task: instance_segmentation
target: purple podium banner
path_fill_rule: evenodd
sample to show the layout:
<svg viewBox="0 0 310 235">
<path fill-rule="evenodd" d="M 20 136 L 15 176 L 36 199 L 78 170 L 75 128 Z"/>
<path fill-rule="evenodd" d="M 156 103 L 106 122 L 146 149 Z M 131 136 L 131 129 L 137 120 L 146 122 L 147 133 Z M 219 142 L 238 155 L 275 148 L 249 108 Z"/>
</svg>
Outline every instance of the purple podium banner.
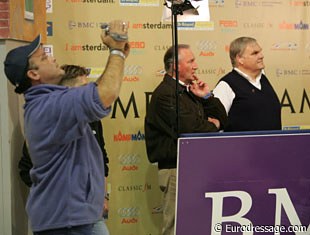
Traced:
<svg viewBox="0 0 310 235">
<path fill-rule="evenodd" d="M 178 147 L 178 155 L 177 198 L 175 235 L 212 235 L 229 234 L 233 235 L 246 234 L 310 234 L 310 132 L 288 132 L 272 133 L 264 134 L 221 135 L 221 134 L 202 137 L 197 136 L 179 138 Z"/>
</svg>

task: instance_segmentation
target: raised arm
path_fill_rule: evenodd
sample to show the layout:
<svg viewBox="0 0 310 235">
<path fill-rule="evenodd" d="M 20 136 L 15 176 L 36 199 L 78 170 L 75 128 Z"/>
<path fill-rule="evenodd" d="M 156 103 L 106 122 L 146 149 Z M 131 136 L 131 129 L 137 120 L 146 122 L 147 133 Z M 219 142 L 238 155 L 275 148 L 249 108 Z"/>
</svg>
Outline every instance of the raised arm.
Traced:
<svg viewBox="0 0 310 235">
<path fill-rule="evenodd" d="M 116 40 L 110 35 L 123 35 L 126 39 L 128 27 L 126 23 L 120 20 L 116 20 L 109 23 L 109 27 L 108 30 L 104 30 L 101 35 L 102 42 L 109 47 L 110 53 L 105 69 L 101 76 L 100 76 L 96 82 L 98 85 L 98 92 L 101 100 L 104 106 L 107 107 L 111 106 L 114 101 L 116 100 L 119 95 L 120 90 L 124 73 L 125 60 L 129 53 L 130 49 L 128 42 L 128 40 Z"/>
</svg>

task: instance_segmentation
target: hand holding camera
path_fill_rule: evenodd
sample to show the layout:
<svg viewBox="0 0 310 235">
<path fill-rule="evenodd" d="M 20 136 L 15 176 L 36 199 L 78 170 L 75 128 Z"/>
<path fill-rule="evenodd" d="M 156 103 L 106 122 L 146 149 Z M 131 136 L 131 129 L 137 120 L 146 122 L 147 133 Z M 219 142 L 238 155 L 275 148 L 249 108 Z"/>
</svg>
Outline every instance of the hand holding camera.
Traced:
<svg viewBox="0 0 310 235">
<path fill-rule="evenodd" d="M 109 23 L 104 23 L 100 26 L 102 27 L 103 31 L 101 35 L 102 42 L 110 48 L 110 51 L 114 50 L 118 50 L 123 52 L 127 58 L 129 53 L 128 34 L 128 23 L 121 20 L 114 20 Z"/>
</svg>

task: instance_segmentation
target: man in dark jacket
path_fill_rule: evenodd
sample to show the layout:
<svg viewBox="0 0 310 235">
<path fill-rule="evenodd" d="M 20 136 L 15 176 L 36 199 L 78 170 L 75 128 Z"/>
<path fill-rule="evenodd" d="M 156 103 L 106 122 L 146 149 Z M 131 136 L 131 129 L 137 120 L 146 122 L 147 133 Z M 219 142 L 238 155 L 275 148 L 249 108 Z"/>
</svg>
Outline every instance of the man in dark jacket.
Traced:
<svg viewBox="0 0 310 235">
<path fill-rule="evenodd" d="M 163 202 L 163 222 L 162 235 L 170 235 L 174 234 L 175 203 L 176 189 L 177 140 L 179 134 L 186 133 L 191 133 L 216 132 L 222 129 L 226 122 L 226 113 L 224 108 L 220 101 L 212 95 L 207 84 L 200 80 L 195 76 L 195 72 L 198 68 L 193 53 L 188 45 L 180 44 L 178 47 L 178 54 L 179 58 L 178 63 L 179 78 L 178 91 L 178 113 L 176 110 L 176 85 L 174 55 L 174 48 L 172 47 L 167 50 L 164 57 L 164 62 L 166 73 L 163 80 L 154 91 L 146 114 L 145 123 L 145 138 L 148 158 L 151 163 L 158 163 L 159 175 L 159 186 L 164 193 Z"/>
</svg>

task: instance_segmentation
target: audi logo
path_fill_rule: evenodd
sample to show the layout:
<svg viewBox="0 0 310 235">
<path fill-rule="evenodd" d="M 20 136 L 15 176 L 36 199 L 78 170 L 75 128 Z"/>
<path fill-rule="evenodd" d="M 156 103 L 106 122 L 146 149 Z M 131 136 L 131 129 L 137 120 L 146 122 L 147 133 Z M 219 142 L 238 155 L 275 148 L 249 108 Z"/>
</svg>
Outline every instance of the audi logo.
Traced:
<svg viewBox="0 0 310 235">
<path fill-rule="evenodd" d="M 142 68 L 140 65 L 127 65 L 126 67 L 125 65 L 124 74 L 128 76 L 129 75 L 138 75 L 142 74 L 143 69 Z"/>
<path fill-rule="evenodd" d="M 216 50 L 217 46 L 217 43 L 214 41 L 209 41 L 201 40 L 203 41 L 199 41 L 197 44 L 197 48 L 202 51 L 205 51 Z"/>
<path fill-rule="evenodd" d="M 136 165 L 140 163 L 141 159 L 141 157 L 137 154 L 124 154 L 119 156 L 119 161 L 121 165 Z"/>
<path fill-rule="evenodd" d="M 138 207 L 130 207 L 128 208 L 119 208 L 117 213 L 118 213 L 119 216 L 123 218 L 126 217 L 139 217 L 140 213 L 140 208 Z"/>
</svg>

